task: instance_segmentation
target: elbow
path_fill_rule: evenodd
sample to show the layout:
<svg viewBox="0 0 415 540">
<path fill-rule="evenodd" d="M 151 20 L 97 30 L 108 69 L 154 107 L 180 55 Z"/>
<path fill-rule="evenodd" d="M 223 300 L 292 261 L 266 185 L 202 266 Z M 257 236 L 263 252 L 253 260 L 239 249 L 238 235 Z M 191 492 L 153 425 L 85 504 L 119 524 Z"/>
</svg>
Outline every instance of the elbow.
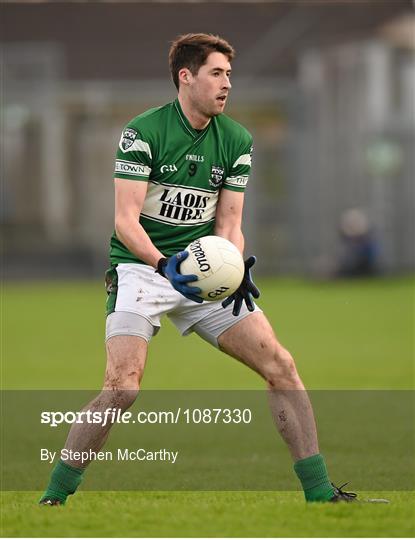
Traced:
<svg viewBox="0 0 415 540">
<path fill-rule="evenodd" d="M 139 219 L 135 215 L 130 213 L 124 214 L 116 214 L 115 219 L 114 226 L 117 238 L 124 243 L 129 238 L 133 235 L 137 233 L 137 228 L 139 223 Z"/>
<path fill-rule="evenodd" d="M 220 219 L 216 218 L 215 225 L 215 234 L 218 236 L 226 237 L 230 230 L 234 229 L 234 223 L 229 219 L 225 220 L 227 219 L 220 218 Z"/>
<path fill-rule="evenodd" d="M 215 227 L 214 233 L 215 235 L 220 237 L 227 238 L 229 237 L 232 231 L 232 230 L 227 227 Z"/>
<path fill-rule="evenodd" d="M 233 222 L 227 222 L 229 223 L 224 222 L 220 223 L 216 222 L 215 225 L 215 235 L 227 238 L 230 236 L 241 232 L 241 224 L 236 222 L 232 223 Z"/>
<path fill-rule="evenodd" d="M 115 231 L 118 239 L 122 240 L 124 235 L 123 232 L 125 231 L 126 227 L 126 221 L 123 217 L 119 216 L 116 216 L 115 221 Z"/>
<path fill-rule="evenodd" d="M 222 236 L 223 234 L 224 228 L 216 221 L 215 225 L 214 232 L 216 236 Z"/>
</svg>

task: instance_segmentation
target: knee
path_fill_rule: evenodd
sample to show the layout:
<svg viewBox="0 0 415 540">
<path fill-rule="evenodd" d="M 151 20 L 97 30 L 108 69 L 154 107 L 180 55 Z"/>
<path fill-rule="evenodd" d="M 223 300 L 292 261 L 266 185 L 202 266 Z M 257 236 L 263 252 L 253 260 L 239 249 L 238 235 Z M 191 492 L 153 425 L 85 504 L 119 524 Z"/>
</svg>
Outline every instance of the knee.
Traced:
<svg viewBox="0 0 415 540">
<path fill-rule="evenodd" d="M 107 364 L 104 383 L 104 390 L 110 390 L 117 394 L 123 393 L 134 396 L 138 391 L 143 374 L 145 365 L 147 350 L 147 343 L 143 339 L 133 336 L 114 336 L 108 340 L 106 345 L 107 351 Z M 125 400 L 129 401 L 126 397 Z"/>
<path fill-rule="evenodd" d="M 115 369 L 111 368 L 106 371 L 105 375 L 104 388 L 106 390 L 129 390 L 138 392 L 143 374 L 143 370 L 139 368 Z"/>
<path fill-rule="evenodd" d="M 271 358 L 267 366 L 265 377 L 271 388 L 297 389 L 300 385 L 302 386 L 296 367 L 294 360 L 289 351 L 277 344 L 272 349 Z"/>
<path fill-rule="evenodd" d="M 124 370 L 117 373 L 106 372 L 105 380 L 103 389 L 101 395 L 108 407 L 112 407 L 123 410 L 126 410 L 133 405 L 138 395 L 142 373 L 136 370 Z"/>
<path fill-rule="evenodd" d="M 116 388 L 104 388 L 98 396 L 96 405 L 98 409 L 113 409 L 111 408 L 120 409 L 121 411 L 125 411 L 132 406 L 136 399 L 139 391 L 138 387 L 135 389 L 130 389 Z"/>
</svg>

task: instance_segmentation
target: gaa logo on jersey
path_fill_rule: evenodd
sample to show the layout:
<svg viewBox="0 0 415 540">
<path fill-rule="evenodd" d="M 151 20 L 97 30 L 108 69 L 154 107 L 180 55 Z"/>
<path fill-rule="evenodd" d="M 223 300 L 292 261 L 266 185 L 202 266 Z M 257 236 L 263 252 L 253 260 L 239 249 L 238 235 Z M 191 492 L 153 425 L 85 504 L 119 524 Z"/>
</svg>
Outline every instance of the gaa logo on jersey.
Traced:
<svg viewBox="0 0 415 540">
<path fill-rule="evenodd" d="M 135 130 L 131 128 L 126 128 L 123 132 L 121 137 L 120 144 L 120 148 L 125 152 L 132 146 L 136 137 L 138 132 Z"/>
<path fill-rule="evenodd" d="M 209 180 L 209 183 L 214 187 L 219 187 L 219 186 L 223 180 L 224 172 L 224 168 L 219 165 L 213 165 L 211 171 L 211 176 Z"/>
</svg>

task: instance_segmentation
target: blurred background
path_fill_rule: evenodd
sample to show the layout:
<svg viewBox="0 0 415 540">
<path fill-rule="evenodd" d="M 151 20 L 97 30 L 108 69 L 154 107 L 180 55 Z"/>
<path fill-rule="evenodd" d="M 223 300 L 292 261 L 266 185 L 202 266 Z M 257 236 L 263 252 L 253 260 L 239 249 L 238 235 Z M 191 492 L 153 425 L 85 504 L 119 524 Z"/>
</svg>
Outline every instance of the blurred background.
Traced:
<svg viewBox="0 0 415 540">
<path fill-rule="evenodd" d="M 253 132 L 255 147 L 253 174 L 247 192 L 244 227 L 248 250 L 257 253 L 261 274 L 290 274 L 323 277 L 406 273 L 415 269 L 414 217 L 415 195 L 414 171 L 415 18 L 412 0 L 306 0 L 273 2 L 163 2 L 3 2 L 1 6 L 3 71 L 2 144 L 3 182 L 1 214 L 4 278 L 87 277 L 101 276 L 107 265 L 108 242 L 113 228 L 113 158 L 123 125 L 139 113 L 172 100 L 176 92 L 169 75 L 167 57 L 170 42 L 180 33 L 203 31 L 222 35 L 236 47 L 232 96 L 226 112 Z"/>
</svg>

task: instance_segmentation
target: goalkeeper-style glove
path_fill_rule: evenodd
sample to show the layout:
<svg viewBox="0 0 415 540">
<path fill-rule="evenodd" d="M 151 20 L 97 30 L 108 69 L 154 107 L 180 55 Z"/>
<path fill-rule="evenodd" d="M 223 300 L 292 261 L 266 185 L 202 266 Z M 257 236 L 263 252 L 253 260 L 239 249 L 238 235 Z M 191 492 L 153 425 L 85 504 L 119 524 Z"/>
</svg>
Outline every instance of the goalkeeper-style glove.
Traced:
<svg viewBox="0 0 415 540">
<path fill-rule="evenodd" d="M 203 299 L 196 295 L 201 292 L 200 288 L 187 285 L 188 282 L 195 281 L 198 279 L 196 275 L 182 275 L 179 269 L 181 262 L 187 258 L 189 254 L 187 251 L 182 251 L 168 258 L 161 258 L 158 262 L 156 271 L 161 275 L 170 281 L 174 289 L 190 300 L 198 303 L 202 303 Z"/>
<path fill-rule="evenodd" d="M 247 307 L 250 312 L 254 311 L 255 308 L 252 297 L 256 299 L 260 297 L 260 292 L 253 282 L 251 274 L 251 269 L 256 261 L 256 256 L 250 256 L 245 262 L 245 271 L 243 279 L 238 289 L 231 295 L 222 302 L 222 307 L 225 308 L 234 302 L 232 314 L 238 317 L 244 300 Z"/>
</svg>

